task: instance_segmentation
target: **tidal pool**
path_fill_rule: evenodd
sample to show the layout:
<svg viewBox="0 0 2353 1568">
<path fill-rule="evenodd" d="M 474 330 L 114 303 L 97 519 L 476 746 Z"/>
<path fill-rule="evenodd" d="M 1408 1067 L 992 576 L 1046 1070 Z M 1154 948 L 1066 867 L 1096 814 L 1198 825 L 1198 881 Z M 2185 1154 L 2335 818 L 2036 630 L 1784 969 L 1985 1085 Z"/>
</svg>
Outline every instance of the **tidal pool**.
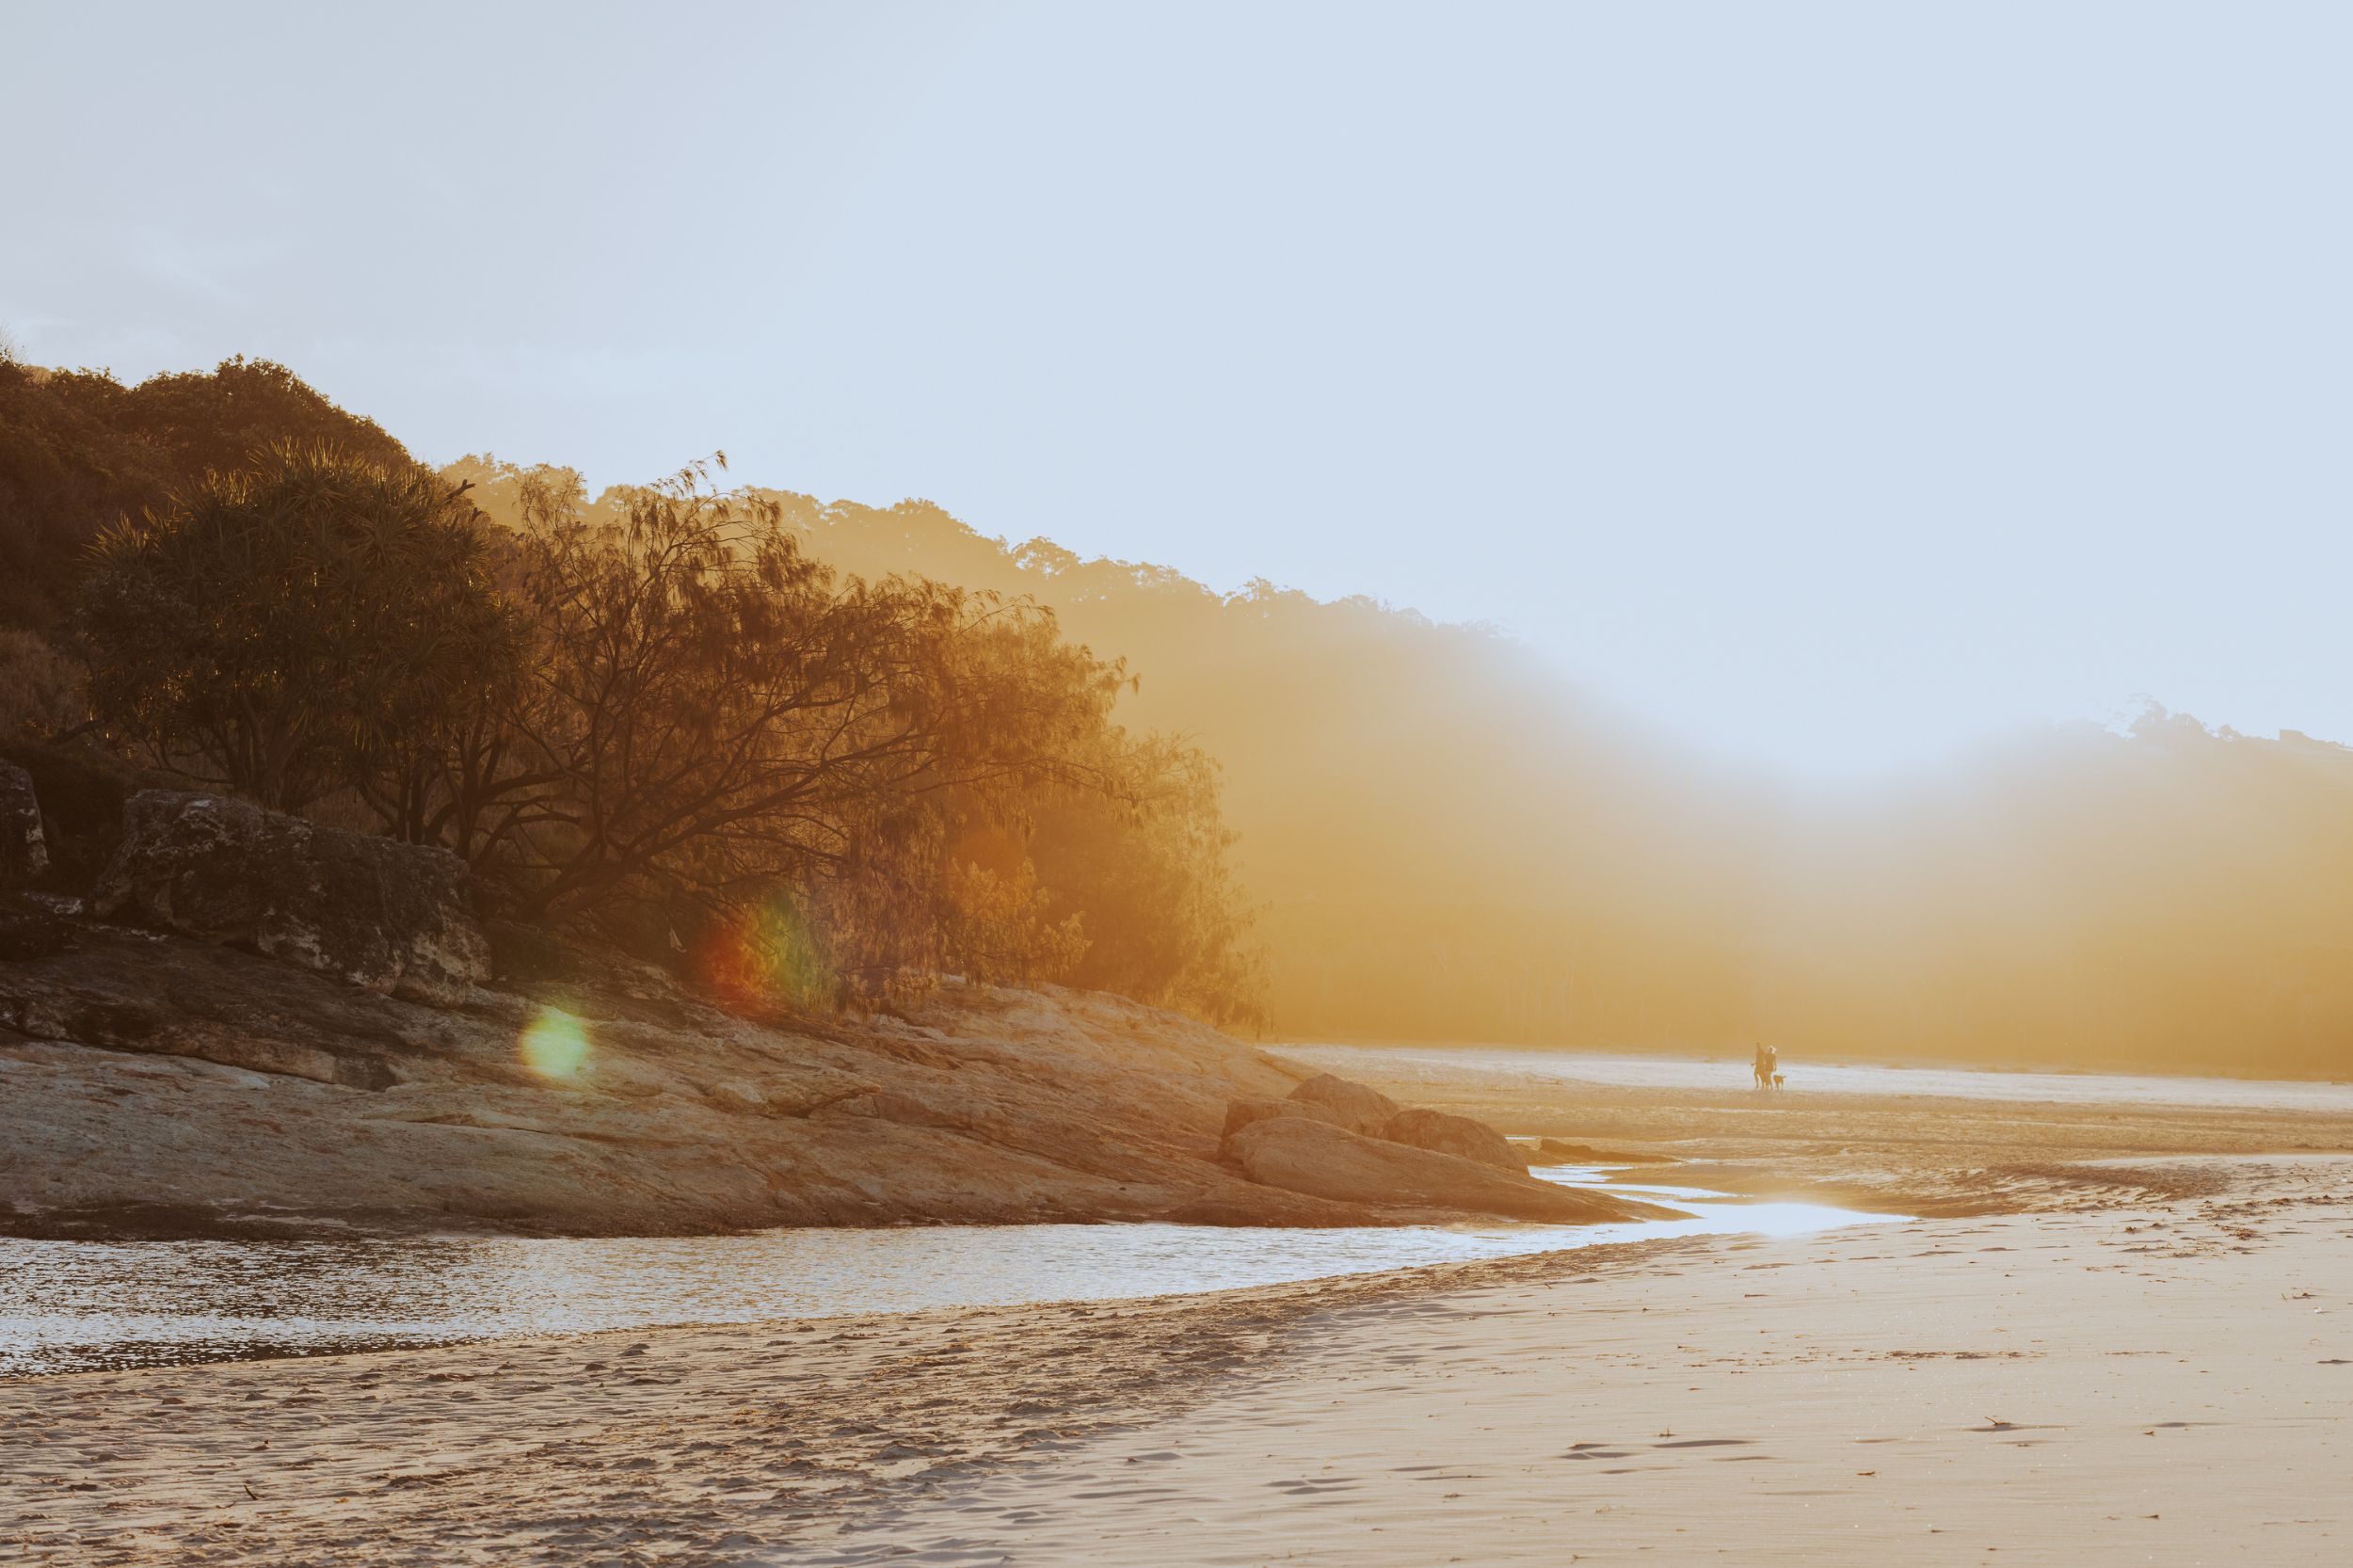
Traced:
<svg viewBox="0 0 2353 1568">
<path fill-rule="evenodd" d="M 1611 1190 L 1669 1204 L 1689 1214 L 1685 1219 L 1571 1227 L 1503 1224 L 1320 1229 L 1213 1227 L 1154 1224 L 801 1229 L 688 1239 L 523 1239 L 460 1237 L 339 1240 L 97 1242 L 0 1240 L 0 1379 L 114 1368 L 413 1347 L 515 1336 L 1037 1302 L 1179 1294 L 1668 1237 L 1718 1233 L 1789 1234 L 1902 1219 L 1799 1203 L 1743 1203 L 1694 1188 L 1610 1183 Z M 1568 1185 L 1600 1185 L 1608 1173 L 1583 1166 L 1535 1172 Z"/>
</svg>

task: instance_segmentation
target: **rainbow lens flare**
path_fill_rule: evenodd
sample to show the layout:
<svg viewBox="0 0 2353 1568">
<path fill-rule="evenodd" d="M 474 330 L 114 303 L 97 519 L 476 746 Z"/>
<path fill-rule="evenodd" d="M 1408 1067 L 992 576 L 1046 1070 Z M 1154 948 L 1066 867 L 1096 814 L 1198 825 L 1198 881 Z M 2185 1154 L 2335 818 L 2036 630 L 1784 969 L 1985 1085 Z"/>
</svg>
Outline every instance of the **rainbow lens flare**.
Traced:
<svg viewBox="0 0 2353 1568">
<path fill-rule="evenodd" d="M 702 943 L 698 965 L 705 983 L 722 991 L 778 999 L 796 1004 L 817 1003 L 831 996 L 835 981 L 821 938 L 809 920 L 787 899 L 780 896 L 732 916 Z"/>
</svg>

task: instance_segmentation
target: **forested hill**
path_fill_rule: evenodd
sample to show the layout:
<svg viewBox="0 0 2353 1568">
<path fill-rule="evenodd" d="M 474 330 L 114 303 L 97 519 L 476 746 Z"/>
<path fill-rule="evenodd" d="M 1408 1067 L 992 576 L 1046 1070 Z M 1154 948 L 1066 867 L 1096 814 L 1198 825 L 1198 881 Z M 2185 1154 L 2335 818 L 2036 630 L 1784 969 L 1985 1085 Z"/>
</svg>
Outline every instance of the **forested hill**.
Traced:
<svg viewBox="0 0 2353 1568">
<path fill-rule="evenodd" d="M 940 854 L 995 877 L 990 920 L 1039 936 L 1091 908 L 1086 953 L 1057 973 L 1180 1000 L 1178 975 L 1213 975 L 1195 998 L 1248 996 L 1249 944 L 1264 942 L 1272 1027 L 1290 1035 L 1476 1039 L 1733 1050 L 1769 1037 L 1794 1061 L 1815 1052 L 2343 1076 L 2353 1073 L 2353 750 L 2303 737 L 2249 738 L 2153 709 L 2125 733 L 2074 727 L 2012 738 L 1939 774 L 1866 791 L 1801 793 L 1709 765 L 1609 709 L 1503 635 L 1354 599 L 1326 603 L 1261 583 L 1223 594 L 1164 568 L 1080 558 L 1048 542 L 990 539 L 925 502 L 872 507 L 757 489 L 729 504 L 771 504 L 784 533 L 849 579 L 905 574 L 1033 600 L 1054 611 L 1062 636 L 1127 664 L 1112 731 L 1087 740 L 1154 772 L 1156 799 L 1186 802 L 1141 838 L 1115 808 L 1031 800 L 988 831 L 957 830 Z M 88 537 L 269 440 L 328 440 L 378 463 L 406 461 L 394 438 L 270 364 L 233 362 L 126 388 L 104 375 L 0 369 L 0 721 L 66 728 L 79 694 L 72 596 Z M 516 523 L 523 470 L 469 458 L 442 471 L 494 519 Z M 583 524 L 623 514 L 634 491 L 572 502 Z M 1219 787 L 1168 736 L 1195 742 L 1222 769 Z M 1243 904 L 1260 908 L 1255 934 L 1231 917 Z"/>
</svg>

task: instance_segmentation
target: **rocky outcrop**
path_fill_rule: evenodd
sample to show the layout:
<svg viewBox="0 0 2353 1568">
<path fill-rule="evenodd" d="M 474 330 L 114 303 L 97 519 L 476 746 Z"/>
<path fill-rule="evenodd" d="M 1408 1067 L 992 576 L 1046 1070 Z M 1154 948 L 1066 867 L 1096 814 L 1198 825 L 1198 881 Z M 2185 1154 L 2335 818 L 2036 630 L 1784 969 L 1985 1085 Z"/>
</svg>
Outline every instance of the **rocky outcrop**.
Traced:
<svg viewBox="0 0 2353 1568">
<path fill-rule="evenodd" d="M 482 955 L 454 861 L 317 828 L 204 795 L 136 794 L 100 902 L 161 931 L 73 915 L 32 894 L 0 898 L 0 1236 L 333 1235 L 465 1231 L 590 1235 L 689 1234 L 779 1226 L 1138 1220 L 1257 1225 L 1422 1224 L 1493 1215 L 1569 1223 L 1624 1217 L 1629 1206 L 1400 1144 L 1372 1144 L 1338 1124 L 1395 1121 L 1399 1108 L 1371 1090 L 1330 1079 L 1291 1098 L 1298 1072 L 1201 1023 L 1111 996 L 952 985 L 908 1016 L 864 1019 L 725 1011 L 656 968 L 617 954 L 505 942 L 500 974 L 477 985 Z"/>
<path fill-rule="evenodd" d="M 1303 1116 L 1338 1126 L 1348 1125 L 1346 1119 L 1340 1112 L 1319 1103 L 1289 1098 L 1248 1097 L 1233 1101 L 1228 1105 L 1223 1135 L 1229 1138 L 1243 1128 L 1255 1122 L 1279 1116 Z"/>
<path fill-rule="evenodd" d="M 232 945 L 325 973 L 371 990 L 438 1004 L 458 1002 L 489 975 L 489 949 L 471 908 L 464 864 L 446 851 L 338 830 L 206 793 L 144 790 L 124 805 L 122 840 L 93 890 L 93 912 L 161 926 L 203 941 Z"/>
<path fill-rule="evenodd" d="M 48 867 L 48 855 L 40 811 L 31 776 L 22 767 L 0 760 L 0 891 L 30 886 Z"/>
<path fill-rule="evenodd" d="M 0 964 L 0 1234 L 44 1236 L 305 1235 L 434 1232 L 607 1235 L 695 1234 L 776 1226 L 1144 1220 L 1266 1226 L 1429 1223 L 1459 1212 L 1327 1199 L 1251 1182 L 1218 1160 L 1228 1103 L 1284 1096 L 1296 1078 L 1244 1044 L 1179 1016 L 1098 994 L 952 986 L 906 1018 L 748 1017 L 707 1004 L 660 971 L 610 952 L 582 954 L 564 978 L 480 986 L 459 1010 L 419 1004 L 232 946 L 72 920 L 66 937 Z M 524 1052 L 560 1009 L 577 1057 Z"/>
<path fill-rule="evenodd" d="M 1536 1159 L 1529 1163 L 1618 1165 L 1679 1162 L 1676 1157 L 1654 1153 L 1603 1149 L 1581 1144 L 1570 1143 L 1546 1137 L 1535 1141 Z"/>
<path fill-rule="evenodd" d="M 1367 1137 L 1381 1137 L 1387 1124 L 1403 1109 L 1394 1101 L 1371 1088 L 1330 1074 L 1320 1074 L 1300 1083 L 1289 1097 L 1304 1104 L 1321 1107 L 1333 1113 L 1334 1124 Z"/>
<path fill-rule="evenodd" d="M 1513 1176 L 1466 1159 L 1368 1137 L 1307 1117 L 1287 1116 L 1256 1121 L 1225 1142 L 1225 1152 L 1253 1181 L 1316 1197 L 1476 1212 L 1522 1221 L 1578 1224 L 1668 1216 L 1670 1210 L 1601 1192 L 1561 1187 L 1521 1174 Z"/>
<path fill-rule="evenodd" d="M 1529 1164 L 1518 1146 L 1484 1123 L 1462 1115 L 1427 1109 L 1397 1109 L 1394 1102 L 1371 1088 L 1327 1074 L 1306 1080 L 1286 1099 L 1244 1098 L 1229 1104 L 1224 1130 L 1226 1141 L 1252 1124 L 1280 1117 L 1303 1118 L 1426 1151 L 1452 1156 L 1516 1175 L 1524 1175 Z"/>
<path fill-rule="evenodd" d="M 1528 1162 L 1509 1141 L 1486 1124 L 1465 1116 L 1426 1109 L 1413 1109 L 1399 1112 L 1383 1127 L 1382 1138 L 1425 1150 L 1451 1155 L 1504 1171 L 1524 1175 Z"/>
</svg>

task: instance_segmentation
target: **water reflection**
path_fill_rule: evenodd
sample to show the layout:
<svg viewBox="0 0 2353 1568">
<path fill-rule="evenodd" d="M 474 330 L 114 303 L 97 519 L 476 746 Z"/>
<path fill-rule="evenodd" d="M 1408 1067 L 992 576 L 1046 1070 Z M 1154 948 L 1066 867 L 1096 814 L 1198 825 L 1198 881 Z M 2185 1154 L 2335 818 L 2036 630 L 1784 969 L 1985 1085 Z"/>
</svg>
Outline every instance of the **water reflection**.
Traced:
<svg viewBox="0 0 2353 1568">
<path fill-rule="evenodd" d="M 1132 1224 L 797 1230 L 693 1239 L 432 1238 L 368 1240 L 86 1242 L 0 1240 L 0 1378 L 122 1367 L 417 1346 L 510 1336 L 1029 1302 L 1183 1293 L 1554 1250 L 1653 1237 L 1721 1232 L 1793 1233 L 1894 1218 L 1806 1205 L 1730 1203 L 1697 1189 L 1616 1187 L 1686 1208 L 1689 1219 L 1584 1227 L 1479 1225 L 1313 1230 Z M 1537 1174 L 1576 1186 L 1599 1182 L 1603 1172 L 1567 1166 Z"/>
</svg>

